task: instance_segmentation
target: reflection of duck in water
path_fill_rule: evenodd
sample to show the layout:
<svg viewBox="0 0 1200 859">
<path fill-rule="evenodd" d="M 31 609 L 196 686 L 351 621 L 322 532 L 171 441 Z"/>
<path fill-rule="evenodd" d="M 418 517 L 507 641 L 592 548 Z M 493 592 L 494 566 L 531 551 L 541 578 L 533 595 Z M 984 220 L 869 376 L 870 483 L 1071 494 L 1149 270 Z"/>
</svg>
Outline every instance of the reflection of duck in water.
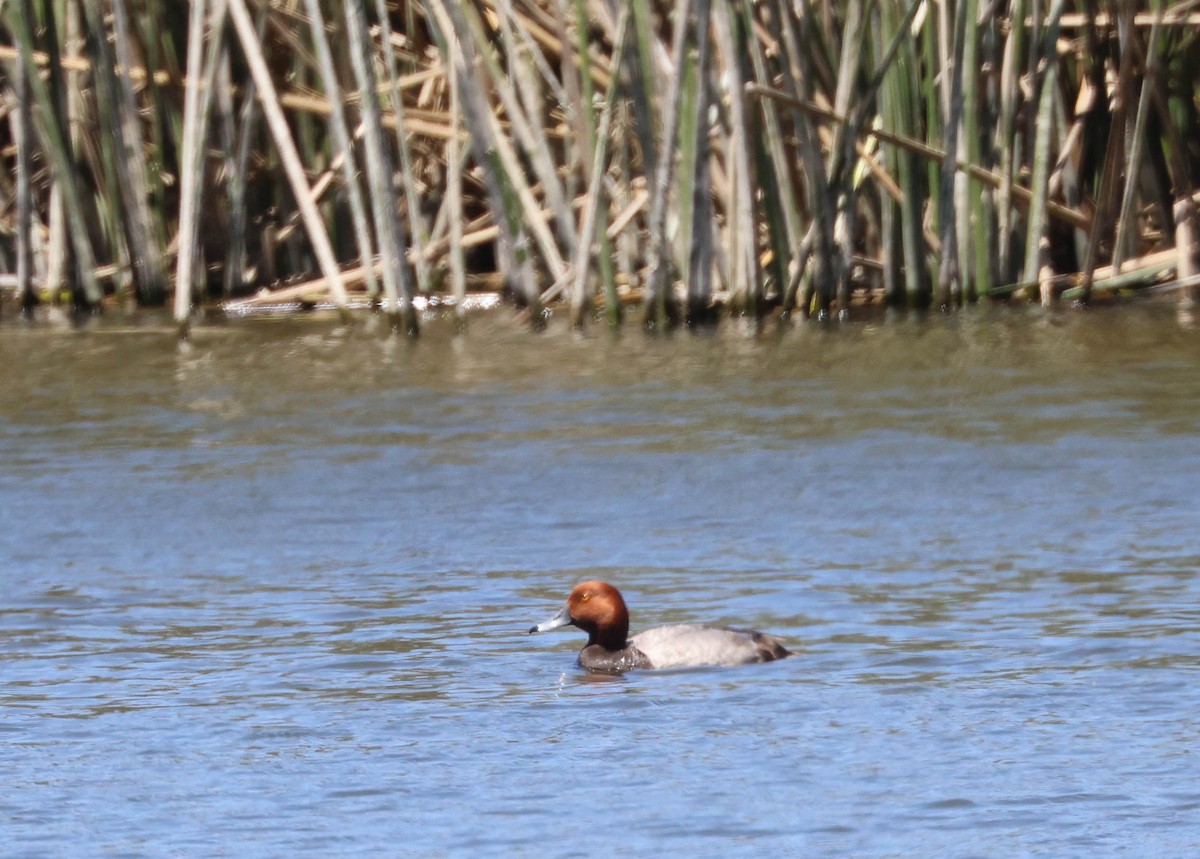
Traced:
<svg viewBox="0 0 1200 859">
<path fill-rule="evenodd" d="M 650 629 L 628 638 L 629 614 L 621 594 L 615 587 L 599 580 L 590 580 L 577 584 L 561 611 L 552 618 L 531 628 L 530 633 L 544 632 L 570 625 L 576 626 L 589 634 L 589 641 L 579 654 L 579 664 L 590 671 L 619 672 L 634 669 L 658 669 L 745 664 L 770 661 L 793 656 L 776 637 L 753 631 L 703 624 L 674 624 Z"/>
</svg>

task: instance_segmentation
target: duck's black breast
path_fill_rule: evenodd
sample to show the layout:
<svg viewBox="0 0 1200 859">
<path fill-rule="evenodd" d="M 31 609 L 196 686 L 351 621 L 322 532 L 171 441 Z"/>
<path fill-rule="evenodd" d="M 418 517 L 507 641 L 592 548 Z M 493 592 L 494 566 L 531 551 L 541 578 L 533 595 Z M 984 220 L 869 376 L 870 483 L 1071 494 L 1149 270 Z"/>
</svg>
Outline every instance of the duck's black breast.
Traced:
<svg viewBox="0 0 1200 859">
<path fill-rule="evenodd" d="M 625 647 L 618 650 L 609 649 L 597 644 L 585 646 L 579 655 L 578 661 L 580 666 L 590 671 L 605 673 L 620 673 L 631 670 L 650 669 L 654 667 L 648 657 L 632 644 L 627 643 Z"/>
</svg>

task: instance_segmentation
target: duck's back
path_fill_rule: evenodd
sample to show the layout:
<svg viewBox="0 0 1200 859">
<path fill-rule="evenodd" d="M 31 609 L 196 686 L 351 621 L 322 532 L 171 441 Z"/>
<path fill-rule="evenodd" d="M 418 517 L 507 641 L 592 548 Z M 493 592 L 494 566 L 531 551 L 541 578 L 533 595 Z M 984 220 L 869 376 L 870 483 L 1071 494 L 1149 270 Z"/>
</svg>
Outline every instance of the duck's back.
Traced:
<svg viewBox="0 0 1200 859">
<path fill-rule="evenodd" d="M 630 643 L 646 656 L 653 668 L 660 669 L 712 665 L 732 665 L 770 661 L 793 655 L 776 637 L 756 632 L 703 624 L 674 624 L 646 630 L 632 637 Z"/>
</svg>

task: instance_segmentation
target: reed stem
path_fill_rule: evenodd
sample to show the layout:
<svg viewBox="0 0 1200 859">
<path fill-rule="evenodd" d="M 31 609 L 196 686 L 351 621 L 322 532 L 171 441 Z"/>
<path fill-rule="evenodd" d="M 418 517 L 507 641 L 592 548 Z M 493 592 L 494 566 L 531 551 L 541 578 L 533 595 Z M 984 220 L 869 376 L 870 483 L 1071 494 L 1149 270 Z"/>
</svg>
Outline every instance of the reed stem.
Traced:
<svg viewBox="0 0 1200 859">
<path fill-rule="evenodd" d="M 374 216 L 376 238 L 380 253 L 384 294 L 384 310 L 409 335 L 418 334 L 418 323 L 413 301 L 413 288 L 408 271 L 407 248 L 403 232 L 400 228 L 398 206 L 393 179 L 393 164 L 385 143 L 376 81 L 368 37 L 363 0 L 345 0 L 344 10 L 351 63 L 358 86 L 358 102 L 362 123 L 371 208 Z"/>
<path fill-rule="evenodd" d="M 201 87 L 193 86 L 185 90 L 184 121 L 178 247 L 176 262 L 174 305 L 174 319 L 182 334 L 186 333 L 195 285 L 197 238 L 202 187 L 200 174 L 206 127 L 202 110 Z M 204 75 L 203 60 L 204 32 L 208 8 L 207 0 L 193 0 L 190 11 L 187 62 L 188 80 L 199 81 Z M 212 39 L 218 39 L 217 33 L 212 33 Z"/>
<path fill-rule="evenodd" d="M 228 11 L 258 91 L 258 97 L 278 152 L 295 201 L 301 212 L 308 236 L 335 304 L 344 311 L 347 303 L 347 297 L 330 240 L 310 189 L 271 75 L 266 63 L 244 0 L 228 0 Z"/>
<path fill-rule="evenodd" d="M 651 327 L 716 318 L 716 310 L 841 315 L 862 303 L 953 305 L 985 296 L 999 302 L 1090 295 L 1094 272 L 1170 249 L 1181 291 L 1192 291 L 1196 205 L 1194 141 L 1200 137 L 1194 78 L 1197 12 L 1157 0 L 1066 10 L 1063 0 L 822 0 L 674 0 L 666 5 L 599 0 L 430 0 L 426 3 L 204 0 L 192 4 L 8 0 L 0 3 L 0 61 L 10 67 L 0 149 L 0 267 L 0 282 L 29 307 L 38 294 L 61 300 L 65 283 L 78 310 L 122 302 L 155 303 L 174 291 L 174 318 L 185 329 L 195 301 L 310 283 L 300 303 L 348 306 L 347 283 L 416 331 L 415 293 L 451 291 L 464 305 L 468 289 L 502 289 L 539 325 L 543 303 L 563 300 L 578 325 L 601 295 L 610 324 L 636 303 Z"/>
</svg>

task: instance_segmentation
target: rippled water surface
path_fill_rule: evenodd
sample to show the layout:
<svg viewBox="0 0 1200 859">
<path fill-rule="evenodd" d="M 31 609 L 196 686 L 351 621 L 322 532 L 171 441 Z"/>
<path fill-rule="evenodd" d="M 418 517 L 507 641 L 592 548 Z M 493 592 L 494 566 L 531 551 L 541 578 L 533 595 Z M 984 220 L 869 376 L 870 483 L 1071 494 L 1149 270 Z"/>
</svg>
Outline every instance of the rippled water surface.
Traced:
<svg viewBox="0 0 1200 859">
<path fill-rule="evenodd" d="M 808 856 L 1190 856 L 1200 851 L 1200 466 L 1200 334 L 1164 305 L 1052 315 L 1003 311 L 748 333 L 728 324 L 715 336 L 529 334 L 504 313 L 474 319 L 466 336 L 434 320 L 417 343 L 323 320 L 254 320 L 203 327 L 184 351 L 163 327 L 108 320 L 77 332 L 5 322 L 0 329 L 0 833 L 4 856 Z M 592 677 L 574 667 L 578 631 L 527 637 L 581 577 L 603 577 L 623 588 L 637 627 L 688 619 L 736 623 L 779 634 L 803 657 L 760 666 Z"/>
</svg>

